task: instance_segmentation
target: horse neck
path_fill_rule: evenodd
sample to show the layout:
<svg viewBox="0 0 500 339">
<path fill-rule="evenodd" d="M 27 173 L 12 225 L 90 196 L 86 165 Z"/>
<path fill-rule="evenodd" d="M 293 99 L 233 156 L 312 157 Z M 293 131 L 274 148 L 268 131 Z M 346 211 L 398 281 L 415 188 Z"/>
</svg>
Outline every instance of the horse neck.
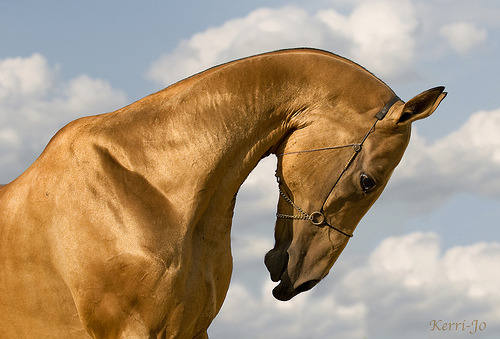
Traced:
<svg viewBox="0 0 500 339">
<path fill-rule="evenodd" d="M 234 206 L 234 198 L 241 184 L 263 156 L 283 138 L 289 128 L 286 123 L 293 112 L 284 100 L 279 101 L 276 95 L 262 95 L 257 91 L 258 84 L 249 84 L 245 87 L 238 88 L 229 84 L 222 85 L 208 81 L 199 81 L 194 84 L 189 80 L 154 94 L 118 112 L 127 125 L 119 129 L 123 131 L 139 131 L 141 137 L 134 137 L 135 133 L 127 133 L 120 136 L 122 145 L 130 144 L 134 145 L 134 154 L 127 157 L 127 162 L 138 172 L 161 191 L 178 210 L 179 214 L 186 216 L 185 225 L 191 225 L 216 217 L 226 218 L 225 224 L 229 224 Z M 228 225 L 221 225 L 225 230 Z"/>
</svg>

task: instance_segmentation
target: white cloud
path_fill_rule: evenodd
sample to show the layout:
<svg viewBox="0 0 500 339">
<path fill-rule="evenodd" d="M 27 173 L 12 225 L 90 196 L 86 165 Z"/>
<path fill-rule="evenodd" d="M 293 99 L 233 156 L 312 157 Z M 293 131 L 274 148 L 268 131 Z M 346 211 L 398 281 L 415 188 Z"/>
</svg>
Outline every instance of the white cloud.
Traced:
<svg viewBox="0 0 500 339">
<path fill-rule="evenodd" d="M 279 9 L 264 8 L 253 11 L 244 18 L 232 19 L 220 26 L 210 28 L 180 42 L 176 48 L 153 63 L 148 73 L 150 78 L 163 84 L 171 83 L 215 65 L 238 58 L 271 50 L 294 47 L 315 47 L 334 51 L 354 59 L 382 77 L 396 77 L 409 69 L 413 62 L 415 44 L 412 35 L 417 23 L 411 1 L 377 0 L 362 2 L 348 15 L 343 15 L 332 9 L 322 10 L 313 15 L 297 7 L 287 7 Z"/>
<path fill-rule="evenodd" d="M 412 203 L 425 209 L 441 202 L 460 192 L 472 192 L 477 194 L 500 198 L 500 108 L 490 111 L 482 111 L 472 114 L 468 121 L 456 131 L 441 139 L 430 143 L 414 132 L 408 149 L 403 159 L 389 185 L 392 198 Z"/>
<path fill-rule="evenodd" d="M 271 292 L 272 284 L 260 282 L 261 289 L 255 293 L 250 290 L 248 286 L 236 281 L 232 284 L 222 311 L 209 330 L 209 334 L 219 338 L 289 338 L 293 339 L 314 338 L 329 338 L 333 337 L 350 338 L 361 338 L 365 333 L 363 328 L 355 328 L 362 323 L 366 310 L 363 304 L 355 303 L 344 305 L 339 303 L 334 296 L 324 296 L 320 298 L 310 298 L 311 294 L 303 294 L 298 296 L 290 303 L 279 302 L 273 298 Z"/>
<path fill-rule="evenodd" d="M 55 80 L 56 70 L 52 70 L 48 67 L 46 59 L 39 54 L 35 54 L 28 58 L 17 57 L 0 60 L 0 100 L 3 102 L 7 100 L 11 102 L 18 100 L 24 100 L 28 98 L 40 98 L 47 94 Z"/>
<path fill-rule="evenodd" d="M 87 115 L 101 113 L 118 108 L 126 104 L 127 98 L 122 92 L 112 88 L 110 84 L 105 81 L 84 75 L 65 81 L 60 78 L 59 68 L 50 66 L 45 58 L 39 54 L 33 54 L 32 56 L 0 59 L 0 166 L 4 169 L 0 178 L 0 182 L 6 182 L 18 176 L 25 167 L 34 160 L 55 132 L 62 126 L 75 118 Z"/>
<path fill-rule="evenodd" d="M 261 237 L 256 235 L 244 235 L 232 239 L 232 246 L 234 255 L 238 257 L 240 262 L 246 263 L 247 262 L 253 262 L 260 261 L 263 257 L 264 253 L 271 249 L 273 244 L 270 238 Z"/>
<path fill-rule="evenodd" d="M 500 329 L 500 292 L 497 287 L 500 283 L 500 243 L 478 243 L 467 246 L 453 247 L 442 253 L 439 237 L 433 233 L 413 233 L 405 236 L 387 238 L 373 251 L 366 262 L 353 265 L 347 265 L 350 269 L 339 272 L 334 268 L 331 275 L 311 291 L 298 296 L 290 302 L 284 303 L 272 299 L 271 290 L 273 286 L 263 274 L 260 278 L 259 289 L 245 281 L 234 281 L 222 311 L 209 331 L 217 337 L 262 338 L 355 338 L 367 337 L 374 338 L 421 338 L 432 334 L 430 322 L 435 319 L 451 322 L 466 322 L 465 327 L 476 319 L 487 324 L 486 337 L 493 337 Z M 454 338 L 465 337 L 470 333 L 460 331 L 452 333 Z"/>
<path fill-rule="evenodd" d="M 272 9 L 264 8 L 253 11 L 245 17 L 230 20 L 218 27 L 214 27 L 193 35 L 190 39 L 182 41 L 172 52 L 163 56 L 152 65 L 148 75 L 153 79 L 162 83 L 170 83 L 208 68 L 220 63 L 270 50 L 298 46 L 320 46 L 324 40 L 325 32 L 321 22 L 317 22 L 304 10 L 294 7 L 286 7 L 281 9 Z"/>
<path fill-rule="evenodd" d="M 330 27 L 333 31 L 338 33 L 350 42 L 350 55 L 367 68 L 386 77 L 392 77 L 404 73 L 413 64 L 415 52 L 415 43 L 413 35 L 418 23 L 412 3 L 408 1 L 377 0 L 362 2 L 354 9 L 350 16 L 344 17 L 332 10 L 326 10 L 318 13 L 318 17 Z M 332 49 L 336 46 L 328 46 Z"/>
<path fill-rule="evenodd" d="M 440 256 L 439 237 L 433 233 L 414 233 L 401 237 L 392 237 L 383 241 L 371 255 L 367 265 L 354 270 L 345 277 L 340 285 L 347 290 L 347 299 L 358 301 L 362 299 L 369 309 L 367 322 L 375 336 L 383 334 L 387 327 L 404 334 L 413 329 L 404 327 L 419 325 L 422 334 L 430 329 L 426 326 L 432 319 L 444 319 L 451 322 L 460 322 L 465 319 L 469 321 L 476 319 L 487 322 L 492 330 L 500 327 L 498 306 L 500 295 L 498 289 L 491 287 L 500 284 L 500 268 L 497 263 L 500 258 L 500 243 L 477 243 L 469 246 L 453 247 Z"/>
<path fill-rule="evenodd" d="M 475 25 L 471 23 L 461 22 L 457 23 L 450 24 L 443 26 L 440 30 L 440 34 L 446 38 L 451 47 L 461 54 L 465 54 L 486 41 L 487 37 L 487 30 L 479 28 Z"/>
<path fill-rule="evenodd" d="M 241 187 L 240 192 L 237 197 L 237 201 L 239 205 L 243 205 L 241 209 L 238 209 L 239 217 L 250 219 L 254 219 L 264 215 L 274 214 L 277 202 L 278 192 L 275 172 L 277 165 L 277 160 L 275 156 L 270 156 L 260 161 L 260 162 L 255 169 L 250 174 Z"/>
</svg>

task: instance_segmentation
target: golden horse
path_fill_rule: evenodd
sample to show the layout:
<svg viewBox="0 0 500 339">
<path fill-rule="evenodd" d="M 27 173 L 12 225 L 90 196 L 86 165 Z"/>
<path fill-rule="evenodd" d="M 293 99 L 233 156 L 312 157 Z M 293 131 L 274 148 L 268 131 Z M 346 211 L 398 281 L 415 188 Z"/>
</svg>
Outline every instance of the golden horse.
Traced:
<svg viewBox="0 0 500 339">
<path fill-rule="evenodd" d="M 281 281 L 273 293 L 279 300 L 288 300 L 298 293 L 309 289 L 325 277 L 344 248 L 359 221 L 381 193 L 409 142 L 411 123 L 432 113 L 446 94 L 442 86 L 429 90 L 404 103 L 383 82 L 355 63 L 325 51 L 300 49 L 273 52 L 227 63 L 191 77 L 114 112 L 79 119 L 68 124 L 54 136 L 38 159 L 16 179 L 0 189 L 0 338 L 207 338 L 207 329 L 223 304 L 229 285 L 232 269 L 230 241 L 231 223 L 238 189 L 260 159 L 270 154 L 279 155 L 277 174 L 281 194 L 275 231 L 276 245 L 266 256 L 265 262 L 273 281 Z"/>
</svg>

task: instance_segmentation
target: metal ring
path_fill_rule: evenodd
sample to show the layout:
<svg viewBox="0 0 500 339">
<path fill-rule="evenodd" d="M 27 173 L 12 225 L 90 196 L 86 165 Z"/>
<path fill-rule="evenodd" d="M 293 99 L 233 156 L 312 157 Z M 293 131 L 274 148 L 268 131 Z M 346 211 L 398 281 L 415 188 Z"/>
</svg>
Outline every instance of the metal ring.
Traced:
<svg viewBox="0 0 500 339">
<path fill-rule="evenodd" d="M 323 225 L 325 221 L 325 217 L 321 212 L 317 211 L 316 211 L 311 213 L 309 218 L 312 223 L 317 226 Z"/>
<path fill-rule="evenodd" d="M 353 148 L 355 152 L 360 152 L 362 147 L 361 144 L 355 144 L 354 143 Z"/>
</svg>

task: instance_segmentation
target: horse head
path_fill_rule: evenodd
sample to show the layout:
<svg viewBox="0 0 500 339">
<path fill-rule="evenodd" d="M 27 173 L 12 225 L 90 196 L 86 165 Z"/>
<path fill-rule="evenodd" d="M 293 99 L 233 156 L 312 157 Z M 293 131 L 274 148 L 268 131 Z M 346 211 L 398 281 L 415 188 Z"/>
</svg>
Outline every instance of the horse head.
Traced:
<svg viewBox="0 0 500 339">
<path fill-rule="evenodd" d="M 420 94 L 405 103 L 395 96 L 367 110 L 365 105 L 345 106 L 352 114 L 339 115 L 325 114 L 328 109 L 318 108 L 306 116 L 300 127 L 294 130 L 278 148 L 278 164 L 277 175 L 281 196 L 278 205 L 274 248 L 266 254 L 265 263 L 273 281 L 281 283 L 273 290 L 273 295 L 280 300 L 288 300 L 300 293 L 310 289 L 326 276 L 348 242 L 360 220 L 381 194 L 393 171 L 400 161 L 409 141 L 412 122 L 431 115 L 445 96 L 444 87 L 437 87 Z"/>
</svg>

